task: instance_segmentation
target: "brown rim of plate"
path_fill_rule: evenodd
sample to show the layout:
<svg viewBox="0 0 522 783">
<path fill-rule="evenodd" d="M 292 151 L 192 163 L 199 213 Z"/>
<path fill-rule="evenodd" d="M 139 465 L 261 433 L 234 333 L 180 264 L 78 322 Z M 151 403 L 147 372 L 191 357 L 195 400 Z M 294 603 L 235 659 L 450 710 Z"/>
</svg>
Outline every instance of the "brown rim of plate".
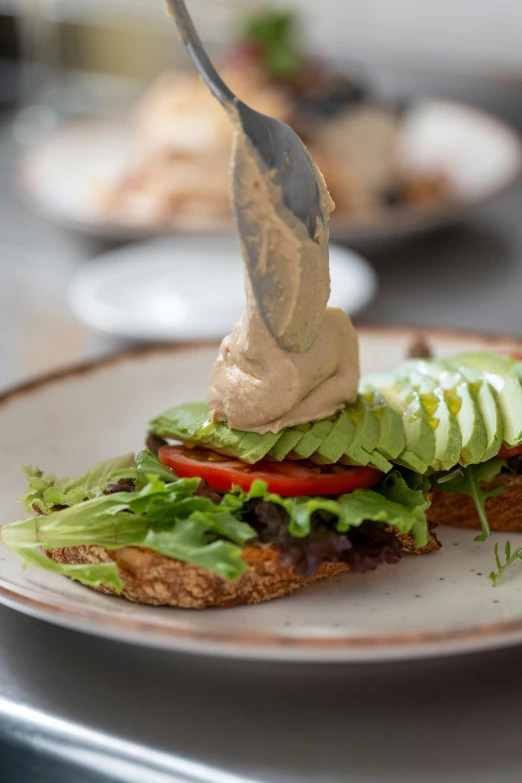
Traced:
<svg viewBox="0 0 522 783">
<path fill-rule="evenodd" d="M 311 650 L 359 650 L 366 648 L 403 647 L 465 641 L 475 639 L 489 639 L 522 634 L 522 619 L 480 624 L 464 628 L 453 628 L 448 630 L 419 632 L 411 631 L 353 638 L 323 637 L 319 639 L 311 637 L 288 637 L 271 634 L 238 634 L 179 628 L 169 628 L 154 622 L 137 621 L 124 615 L 117 618 L 118 627 L 138 633 L 153 633 L 158 637 L 164 639 L 170 636 L 197 643 L 213 642 L 217 644 L 239 646 L 246 648 L 258 646 L 265 648 L 307 648 Z M 10 389 L 0 395 L 0 407 L 18 397 L 65 379 L 93 372 L 127 360 L 138 359 L 159 353 L 180 352 L 217 346 L 217 341 L 153 345 L 135 348 L 107 356 L 97 360 L 81 363 L 41 376 Z M 23 589 L 15 591 L 6 585 L 0 577 L 0 593 L 13 608 L 23 606 L 27 613 L 37 616 L 39 611 L 43 611 L 67 625 L 77 627 L 84 620 L 106 625 L 101 614 L 82 605 L 71 610 L 56 601 L 42 600 L 30 590 Z M 511 343 L 516 350 L 522 350 L 522 338 L 461 330 L 392 325 L 388 326 L 364 326 L 358 329 L 360 333 L 370 335 L 380 334 L 416 338 L 421 336 L 429 339 L 430 335 L 440 338 L 477 340 L 483 345 L 503 345 Z M 114 616 L 110 615 L 110 624 L 114 624 Z M 108 632 L 104 636 L 116 636 Z"/>
<path fill-rule="evenodd" d="M 0 407 L 19 395 L 25 394 L 52 383 L 79 375 L 87 374 L 124 361 L 156 354 L 209 348 L 219 346 L 221 340 L 198 340 L 187 342 L 163 342 L 134 347 L 96 359 L 80 362 L 39 375 L 26 381 L 8 388 L 0 394 Z M 475 340 L 480 343 L 493 346 L 501 344 L 511 343 L 516 350 L 522 351 L 522 336 L 501 334 L 453 328 L 429 327 L 414 324 L 368 325 L 360 325 L 355 324 L 358 334 L 408 337 L 413 340 L 431 335 L 448 340 L 454 339 Z"/>
</svg>

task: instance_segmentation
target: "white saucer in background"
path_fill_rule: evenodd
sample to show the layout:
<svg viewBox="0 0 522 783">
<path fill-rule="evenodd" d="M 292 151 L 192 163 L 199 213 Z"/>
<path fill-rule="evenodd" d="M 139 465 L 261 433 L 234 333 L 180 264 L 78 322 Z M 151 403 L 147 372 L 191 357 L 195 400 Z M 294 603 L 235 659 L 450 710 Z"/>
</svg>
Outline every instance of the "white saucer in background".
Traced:
<svg viewBox="0 0 522 783">
<path fill-rule="evenodd" d="M 243 268 L 237 242 L 229 237 L 163 237 L 141 242 L 108 252 L 83 265 L 72 279 L 69 294 L 71 308 L 78 318 L 89 326 L 109 334 L 132 339 L 170 341 L 221 337 L 228 333 L 241 315 L 244 305 Z M 367 305 L 375 294 L 377 282 L 375 273 L 368 263 L 352 252 L 334 245 L 330 247 L 330 264 L 332 284 L 331 305 L 340 306 L 352 316 Z"/>
</svg>

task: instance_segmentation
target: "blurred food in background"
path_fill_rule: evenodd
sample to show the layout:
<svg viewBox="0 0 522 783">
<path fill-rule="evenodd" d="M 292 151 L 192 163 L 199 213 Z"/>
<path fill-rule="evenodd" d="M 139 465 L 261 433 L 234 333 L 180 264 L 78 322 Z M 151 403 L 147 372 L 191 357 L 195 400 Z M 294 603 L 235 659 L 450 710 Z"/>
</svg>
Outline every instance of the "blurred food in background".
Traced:
<svg viewBox="0 0 522 783">
<path fill-rule="evenodd" d="M 451 184 L 442 170 L 416 172 L 405 166 L 399 155 L 402 114 L 393 107 L 380 105 L 359 81 L 304 53 L 298 41 L 298 27 L 296 15 L 270 9 L 246 20 L 240 40 L 219 68 L 224 80 L 239 97 L 254 108 L 291 124 L 302 137 L 324 174 L 339 213 L 358 219 L 370 218 L 377 213 L 402 205 L 427 208 L 452 198 Z M 133 216 L 140 222 L 147 220 L 162 223 L 182 217 L 224 220 L 230 217 L 227 174 L 231 140 L 230 125 L 226 116 L 199 78 L 191 73 L 170 73 L 161 77 L 137 105 L 130 128 L 132 144 L 126 171 L 117 182 L 102 186 L 96 195 L 115 219 Z"/>
<path fill-rule="evenodd" d="M 357 2 L 298 0 L 299 14 L 278 9 L 286 0 L 267 5 L 263 0 L 193 0 L 204 37 L 212 43 L 212 54 L 235 90 L 249 102 L 291 123 L 304 139 L 322 169 L 337 206 L 332 229 L 335 237 L 350 240 L 360 230 L 397 229 L 409 220 L 424 225 L 464 205 L 480 201 L 504 188 L 518 174 L 515 156 L 511 157 L 512 174 L 477 193 L 465 190 L 455 162 L 474 133 L 470 124 L 468 137 L 448 163 L 448 133 L 436 155 L 437 132 L 424 133 L 423 141 L 434 149 L 413 157 L 406 148 L 417 128 L 417 101 L 407 100 L 385 100 L 373 73 L 370 88 L 353 64 L 346 66 L 346 55 L 359 57 L 367 74 L 371 72 L 372 47 L 353 46 L 365 17 Z M 65 126 L 55 131 L 56 147 L 70 176 L 63 183 L 64 223 L 98 223 L 101 230 L 111 224 L 143 234 L 176 228 L 199 231 L 230 230 L 225 161 L 231 134 L 221 113 L 192 72 L 168 71 L 146 92 L 130 116 L 122 114 L 118 130 L 92 123 L 84 128 L 76 149 L 73 138 L 62 134 Z M 116 109 L 117 85 L 137 79 L 148 84 L 164 69 L 178 68 L 187 61 L 160 4 L 118 0 L 20 0 L 15 5 L 24 64 L 23 91 L 25 106 L 15 121 L 15 138 L 23 144 L 32 144 L 66 118 L 91 114 L 98 99 Z M 372 6 L 371 23 L 375 47 L 384 25 L 391 41 L 407 7 L 397 1 L 390 19 L 383 0 Z M 412 42 L 423 47 L 422 61 L 441 41 L 427 47 L 425 18 L 411 13 Z M 448 57 L 459 51 L 456 19 L 438 9 L 437 13 L 446 23 Z M 39 188 L 24 171 L 21 190 L 38 206 Z M 57 154 L 42 170 L 48 183 L 61 181 Z M 48 202 L 39 205 L 50 216 L 59 216 L 60 193 L 50 192 Z M 405 56 L 414 57 L 404 38 Z M 464 135 L 456 128 L 451 141 Z"/>
<path fill-rule="evenodd" d="M 168 222 L 172 217 L 203 218 L 207 220 L 229 218 L 228 171 L 230 157 L 231 129 L 229 118 L 201 80 L 195 74 L 164 74 L 151 88 L 136 108 L 132 125 L 132 148 L 128 163 L 129 167 L 119 182 L 101 189 L 97 195 L 113 214 L 126 216 L 135 215 L 138 221 Z M 247 103 L 262 112 L 287 122 L 291 120 L 292 111 L 283 91 L 265 80 L 258 69 L 251 67 L 241 69 L 228 66 L 219 69 L 224 81 Z"/>
<path fill-rule="evenodd" d="M 337 207 L 331 222 L 331 238 L 354 244 L 403 238 L 459 220 L 466 212 L 498 195 L 516 181 L 522 169 L 522 148 L 516 132 L 492 116 L 461 103 L 422 97 L 421 90 L 413 100 L 408 89 L 384 91 L 378 79 L 361 77 L 358 65 L 341 65 L 337 54 L 316 56 L 302 40 L 309 37 L 314 23 L 303 4 L 301 15 L 244 3 L 231 7 L 214 32 L 212 55 L 227 83 L 248 105 L 291 124 L 304 140 L 322 171 Z M 160 26 L 168 46 L 161 43 L 161 35 L 136 55 L 139 38 L 128 40 L 119 27 L 113 38 L 100 34 L 100 28 L 64 26 L 61 50 L 67 54 L 60 77 L 61 90 L 45 91 L 53 97 L 57 128 L 40 134 L 22 158 L 17 177 L 19 190 L 27 203 L 56 223 L 80 232 L 119 241 L 162 233 L 229 234 L 234 230 L 228 195 L 228 169 L 232 134 L 225 113 L 190 69 L 182 70 L 187 58 L 159 10 Z M 45 105 L 20 112 L 16 125 L 18 138 L 35 136 L 20 121 L 50 114 Z M 119 76 L 106 74 L 114 48 L 122 49 Z M 207 17 L 205 30 L 210 34 L 219 5 L 200 3 Z M 141 65 L 140 84 L 128 76 L 137 74 Z M 69 3 L 60 5 L 62 11 L 72 8 Z M 224 34 L 234 28 L 236 37 Z M 116 9 L 114 0 L 106 8 Z"/>
</svg>

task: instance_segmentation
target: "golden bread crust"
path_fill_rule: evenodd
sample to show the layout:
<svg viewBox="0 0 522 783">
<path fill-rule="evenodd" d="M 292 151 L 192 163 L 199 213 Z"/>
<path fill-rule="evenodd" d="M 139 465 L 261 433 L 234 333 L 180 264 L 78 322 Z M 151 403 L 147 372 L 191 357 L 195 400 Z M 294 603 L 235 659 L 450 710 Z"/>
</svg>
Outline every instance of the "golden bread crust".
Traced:
<svg viewBox="0 0 522 783">
<path fill-rule="evenodd" d="M 516 532 L 522 532 L 522 476 L 506 474 L 500 474 L 488 482 L 482 482 L 481 486 L 485 491 L 502 486 L 506 486 L 506 491 L 500 495 L 490 498 L 486 502 L 486 508 L 491 529 L 495 531 Z M 451 494 L 435 489 L 432 493 L 432 504 L 428 512 L 428 518 L 437 524 L 472 529 L 480 529 L 481 525 L 474 503 L 469 496 L 461 494 Z"/>
<path fill-rule="evenodd" d="M 123 596 L 129 600 L 137 603 L 195 609 L 214 607 L 226 608 L 241 604 L 255 604 L 290 594 L 302 587 L 320 579 L 331 577 L 348 570 L 346 563 L 325 563 L 315 575 L 304 580 L 294 574 L 291 565 L 279 563 L 278 551 L 271 547 L 247 547 L 242 554 L 243 559 L 251 568 L 234 581 L 228 581 L 201 567 L 170 558 L 143 548 L 129 547 L 111 551 L 99 546 L 79 546 L 52 550 L 52 557 L 56 562 L 74 564 L 116 562 L 124 583 Z M 109 594 L 115 594 L 111 587 L 101 586 L 100 591 Z"/>
<path fill-rule="evenodd" d="M 242 558 L 249 566 L 249 570 L 235 580 L 230 582 L 201 567 L 173 559 L 146 549 L 131 546 L 111 551 L 99 546 L 78 546 L 51 550 L 52 559 L 61 564 L 77 564 L 115 562 L 124 581 L 123 597 L 137 603 L 195 609 L 211 608 L 225 608 L 243 604 L 255 604 L 294 593 L 301 588 L 318 580 L 332 577 L 349 570 L 347 563 L 326 562 L 312 577 L 302 578 L 294 574 L 291 564 L 280 564 L 278 550 L 270 546 L 249 546 L 243 551 Z M 437 551 L 440 545 L 434 534 L 430 532 L 430 540 L 427 546 L 418 552 L 423 553 Z M 412 534 L 400 537 L 404 551 L 409 552 L 415 550 Z M 107 594 L 114 594 L 114 590 L 102 585 L 98 590 Z"/>
<path fill-rule="evenodd" d="M 438 539 L 434 531 L 436 524 L 428 522 L 429 536 L 427 544 L 422 547 L 416 547 L 415 540 L 412 533 L 404 534 L 395 533 L 401 544 L 403 553 L 419 555 L 429 554 L 437 552 L 441 548 L 441 544 Z"/>
</svg>

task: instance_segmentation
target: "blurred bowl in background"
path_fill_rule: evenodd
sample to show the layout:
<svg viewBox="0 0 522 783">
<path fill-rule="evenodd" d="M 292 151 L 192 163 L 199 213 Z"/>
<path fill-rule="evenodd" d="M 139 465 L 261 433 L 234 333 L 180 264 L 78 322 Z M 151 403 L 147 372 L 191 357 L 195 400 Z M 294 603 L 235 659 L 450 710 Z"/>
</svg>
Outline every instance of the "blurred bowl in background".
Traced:
<svg viewBox="0 0 522 783">
<path fill-rule="evenodd" d="M 518 133 L 502 121 L 487 113 L 460 103 L 431 99 L 417 102 L 402 118 L 397 139 L 397 155 L 404 170 L 422 178 L 436 171 L 448 182 L 452 198 L 413 206 L 404 204 L 358 216 L 338 208 L 332 219 L 331 235 L 334 240 L 357 243 L 374 240 L 391 241 L 455 222 L 472 209 L 487 202 L 512 186 L 520 177 L 522 170 L 522 146 Z M 55 223 L 88 234 L 120 240 L 126 240 L 166 233 L 229 234 L 234 231 L 232 219 L 218 214 L 209 209 L 176 215 L 175 208 L 167 219 L 159 216 L 154 205 L 144 192 L 125 202 L 125 209 L 115 213 L 99 195 L 102 188 L 124 177 L 134 148 L 128 121 L 93 118 L 74 122 L 56 131 L 25 155 L 18 169 L 18 187 L 26 202 Z M 342 154 L 338 169 L 342 172 Z M 332 176 L 325 171 L 328 183 Z"/>
<path fill-rule="evenodd" d="M 220 338 L 229 333 L 243 311 L 245 300 L 242 260 L 237 242 L 229 237 L 164 237 L 145 241 L 111 251 L 83 265 L 74 276 L 69 291 L 69 303 L 76 316 L 87 325 L 108 334 L 136 340 L 164 341 Z M 330 249 L 330 264 L 332 284 L 331 305 L 341 307 L 352 316 L 368 304 L 375 294 L 377 285 L 376 275 L 368 263 L 352 252 L 334 245 Z"/>
</svg>

